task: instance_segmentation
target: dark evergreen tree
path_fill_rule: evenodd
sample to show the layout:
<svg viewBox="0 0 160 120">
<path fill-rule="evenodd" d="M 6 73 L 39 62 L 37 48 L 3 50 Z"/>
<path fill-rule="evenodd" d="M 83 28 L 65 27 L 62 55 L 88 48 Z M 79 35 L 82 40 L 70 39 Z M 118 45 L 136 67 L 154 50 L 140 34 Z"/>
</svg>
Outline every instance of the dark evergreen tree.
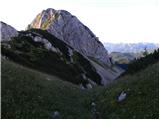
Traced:
<svg viewBox="0 0 160 120">
<path fill-rule="evenodd" d="M 133 62 L 128 65 L 128 68 L 124 74 L 132 74 L 136 73 L 136 72 L 146 68 L 147 66 L 155 63 L 159 61 L 159 49 L 156 50 L 152 53 L 148 54 L 147 49 L 145 49 L 144 56 L 144 57 L 134 60 Z"/>
</svg>

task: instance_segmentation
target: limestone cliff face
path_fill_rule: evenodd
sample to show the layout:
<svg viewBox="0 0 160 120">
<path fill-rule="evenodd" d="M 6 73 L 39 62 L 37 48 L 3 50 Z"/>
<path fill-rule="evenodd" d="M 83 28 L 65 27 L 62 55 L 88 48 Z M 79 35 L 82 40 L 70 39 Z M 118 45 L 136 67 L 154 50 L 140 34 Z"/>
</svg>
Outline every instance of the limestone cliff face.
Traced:
<svg viewBox="0 0 160 120">
<path fill-rule="evenodd" d="M 44 10 L 39 14 L 37 16 L 29 26 L 28 24 L 28 29 L 35 28 L 46 30 L 61 40 L 62 40 L 80 52 L 84 55 L 97 60 L 100 62 L 102 62 L 108 65 L 110 65 L 110 63 L 107 50 L 105 49 L 103 45 L 93 33 L 90 29 L 83 24 L 74 16 L 68 12 L 64 10 L 55 10 L 50 8 L 46 10 Z"/>
<path fill-rule="evenodd" d="M 6 24 L 6 23 L 0 21 L 0 26 L 1 34 L 0 35 L 1 41 L 8 41 L 13 37 L 17 36 L 18 35 L 18 31 L 11 26 Z"/>
</svg>

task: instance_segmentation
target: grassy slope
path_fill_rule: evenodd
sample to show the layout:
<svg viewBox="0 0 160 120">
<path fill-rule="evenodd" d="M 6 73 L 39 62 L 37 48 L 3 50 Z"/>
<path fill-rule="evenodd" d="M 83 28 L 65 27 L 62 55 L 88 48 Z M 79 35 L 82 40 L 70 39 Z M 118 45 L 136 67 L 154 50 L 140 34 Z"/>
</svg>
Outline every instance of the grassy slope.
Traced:
<svg viewBox="0 0 160 120">
<path fill-rule="evenodd" d="M 93 99 L 97 104 L 97 109 L 100 113 L 100 118 L 158 118 L 158 107 L 159 99 L 158 95 L 159 91 L 158 76 L 158 63 L 148 67 L 148 68 L 135 74 L 134 76 L 125 76 L 121 78 L 115 82 L 111 84 L 106 88 L 102 87 L 98 87 L 90 90 L 91 91 L 83 91 L 71 83 L 65 82 L 55 77 L 40 73 L 41 72 L 34 71 L 11 62 L 2 60 L 2 118 L 52 118 L 51 115 L 53 111 L 58 110 L 61 114 L 61 118 L 92 118 L 90 104 Z M 127 91 L 128 94 L 126 99 L 123 102 L 119 103 L 116 100 L 118 95 L 122 90 Z"/>
<path fill-rule="evenodd" d="M 2 60 L 2 118 L 52 118 L 51 115 L 56 110 L 60 111 L 61 115 L 61 118 L 90 118 L 90 113 L 88 109 L 87 108 L 86 109 L 84 96 L 86 96 L 86 93 L 78 88 L 78 87 L 70 83 L 63 81 L 56 77 L 51 76 L 25 68 L 12 62 L 6 61 L 7 60 Z"/>
<path fill-rule="evenodd" d="M 91 91 L 92 97 L 96 98 L 96 100 L 100 114 L 101 118 L 158 118 L 159 114 L 159 72 L 158 68 L 159 64 L 157 63 L 151 66 L 150 66 L 144 70 L 137 73 L 133 75 L 128 75 L 121 78 L 117 80 L 117 81 L 106 88 L 105 89 L 101 87 L 98 88 L 93 91 Z M 119 94 L 122 90 L 127 92 L 127 96 L 125 100 L 121 102 L 117 102 L 117 98 Z"/>
</svg>

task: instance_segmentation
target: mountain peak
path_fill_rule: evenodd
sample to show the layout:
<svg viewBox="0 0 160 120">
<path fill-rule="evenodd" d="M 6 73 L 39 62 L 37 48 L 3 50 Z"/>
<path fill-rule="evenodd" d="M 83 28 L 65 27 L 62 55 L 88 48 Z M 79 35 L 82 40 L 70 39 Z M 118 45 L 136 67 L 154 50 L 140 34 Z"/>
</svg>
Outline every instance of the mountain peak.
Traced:
<svg viewBox="0 0 160 120">
<path fill-rule="evenodd" d="M 78 51 L 84 55 L 97 60 L 104 63 L 109 65 L 111 64 L 109 59 L 107 50 L 105 49 L 103 45 L 91 30 L 77 19 L 78 18 L 72 15 L 72 14 L 65 10 L 56 10 L 51 8 L 47 8 L 49 9 L 44 10 L 36 16 L 36 17 L 33 21 L 28 27 L 28 29 L 35 28 L 46 30 L 50 33 L 74 48 Z"/>
<path fill-rule="evenodd" d="M 28 27 L 27 29 L 33 28 L 44 29 L 44 30 L 49 28 L 49 27 L 52 23 L 53 22 L 57 20 L 57 19 L 61 19 L 63 16 L 63 18 L 66 17 L 64 18 L 69 17 L 67 18 L 73 17 L 68 11 L 64 10 L 56 10 L 52 8 L 47 8 L 49 9 L 44 10 L 36 16 L 36 17 L 33 21 Z"/>
</svg>

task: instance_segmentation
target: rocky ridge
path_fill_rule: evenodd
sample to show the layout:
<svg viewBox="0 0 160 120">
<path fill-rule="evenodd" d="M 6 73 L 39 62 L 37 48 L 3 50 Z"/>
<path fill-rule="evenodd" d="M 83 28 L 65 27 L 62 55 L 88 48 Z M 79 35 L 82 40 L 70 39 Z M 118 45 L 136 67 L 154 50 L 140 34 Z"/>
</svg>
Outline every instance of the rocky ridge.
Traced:
<svg viewBox="0 0 160 120">
<path fill-rule="evenodd" d="M 0 21 L 0 26 L 1 34 L 0 35 L 1 41 L 8 41 L 13 37 L 17 36 L 18 35 L 18 31 L 14 28 L 12 26 L 8 25 L 5 23 Z"/>
<path fill-rule="evenodd" d="M 46 30 L 61 40 L 62 40 L 80 52 L 84 55 L 89 57 L 92 58 L 96 59 L 100 62 L 102 62 L 108 65 L 111 65 L 108 55 L 108 53 L 106 49 L 105 49 L 103 45 L 92 31 L 86 26 L 77 19 L 78 18 L 74 16 L 70 13 L 64 10 L 55 10 L 51 8 L 50 8 L 46 10 L 44 10 L 36 16 L 36 17 L 30 25 L 29 24 L 27 29 L 29 29 L 34 28 Z"/>
<path fill-rule="evenodd" d="M 4 40 L 1 42 L 7 41 L 3 43 L 3 48 L 2 52 L 4 52 L 3 50 L 11 55 L 13 60 L 15 55 L 20 57 L 20 61 L 28 65 L 28 59 L 31 63 L 34 62 L 29 60 L 36 59 L 34 58 L 38 53 L 34 53 L 35 50 L 43 53 L 45 51 L 39 51 L 39 48 L 35 47 L 43 44 L 44 48 L 49 51 L 44 54 L 50 54 L 50 52 L 54 52 L 52 53 L 57 55 L 56 56 L 49 58 L 38 59 L 37 63 L 34 61 L 39 66 L 33 65 L 33 66 L 39 69 L 40 66 L 42 67 L 39 63 L 42 63 L 44 71 L 48 73 L 53 70 L 56 74 L 60 76 L 63 74 L 63 70 L 60 70 L 58 74 L 56 69 L 58 69 L 65 68 L 78 69 L 75 75 L 79 75 L 77 80 L 84 80 L 83 85 L 86 80 L 85 87 L 90 88 L 98 84 L 105 85 L 118 77 L 124 70 L 114 65 L 111 61 L 106 50 L 103 45 L 98 39 L 92 32 L 89 28 L 82 24 L 76 17 L 72 15 L 68 12 L 64 10 L 47 9 L 43 11 L 39 14 L 37 16 L 34 20 L 28 27 L 26 31 L 17 31 L 12 27 L 9 28 L 14 30 L 12 30 L 14 34 L 12 34 L 9 31 L 8 34 L 4 34 Z M 25 46 L 29 44 L 34 46 L 34 50 L 30 49 Z M 75 78 L 69 78 L 65 75 L 62 77 L 67 77 L 68 81 L 77 82 L 71 79 Z M 46 67 L 46 64 L 41 61 L 46 61 L 50 62 L 50 65 Z M 16 49 L 20 49 L 19 52 L 11 50 L 13 46 Z M 9 27 L 2 27 L 3 31 L 8 31 L 8 28 Z M 75 61 L 79 68 L 74 68 L 73 65 Z M 8 44 L 7 42 L 11 40 L 12 37 L 14 41 Z M 56 64 L 57 68 L 55 68 L 55 60 L 57 60 L 58 64 Z M 26 53 L 26 51 L 34 51 L 30 53 Z M 8 24 L 3 23 L 4 25 L 9 26 Z M 5 37 L 6 36 L 9 34 L 10 37 Z M 68 76 L 72 76 L 69 72 Z M 87 73 L 90 77 L 86 77 Z M 21 50 L 26 49 L 25 52 Z M 41 57 L 45 55 L 40 54 Z M 23 58 L 27 56 L 25 55 L 29 56 L 27 58 Z M 58 62 L 61 60 L 62 64 Z M 84 72 L 77 72 L 81 70 Z M 49 66 L 50 71 L 47 69 Z M 62 67 L 57 65 L 62 65 Z M 53 68 L 50 68 L 52 66 L 54 66 Z M 21 55 L 17 54 L 21 53 Z M 61 56 L 60 58 L 57 56 Z M 70 67 L 68 68 L 68 64 Z"/>
</svg>

